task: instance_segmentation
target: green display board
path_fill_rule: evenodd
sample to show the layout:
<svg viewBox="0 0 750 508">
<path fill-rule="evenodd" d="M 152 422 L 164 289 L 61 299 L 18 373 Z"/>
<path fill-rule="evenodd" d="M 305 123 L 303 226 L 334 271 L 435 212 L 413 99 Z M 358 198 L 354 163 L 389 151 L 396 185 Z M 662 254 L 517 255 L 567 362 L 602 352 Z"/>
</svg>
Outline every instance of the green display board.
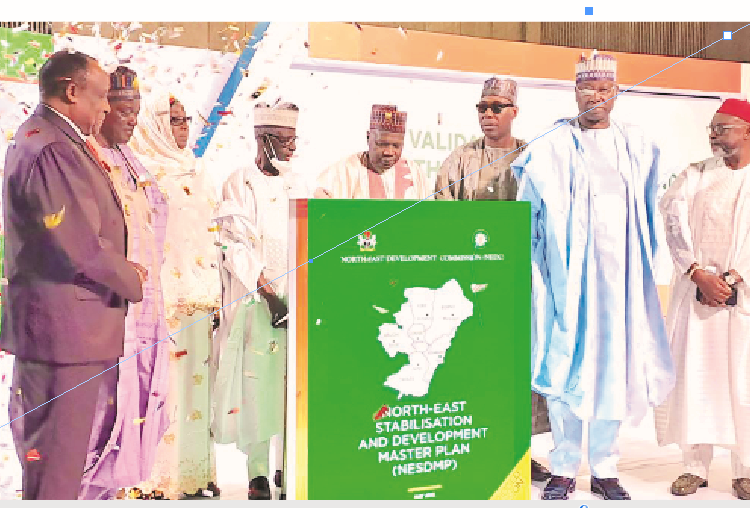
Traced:
<svg viewBox="0 0 750 508">
<path fill-rule="evenodd" d="M 310 200 L 307 213 L 308 257 L 316 259 L 308 265 L 307 310 L 307 499 L 453 499 L 528 498 L 528 452 L 530 445 L 530 209 L 527 202 L 423 202 L 319 257 L 314 258 L 356 233 L 401 211 L 412 203 L 401 201 L 362 201 Z M 517 476 L 510 496 L 498 493 L 513 471 Z"/>
<path fill-rule="evenodd" d="M 37 80 L 39 70 L 53 50 L 53 41 L 51 35 L 22 31 L 15 32 L 8 28 L 0 28 L 0 54 L 2 58 L 0 62 L 0 77 Z"/>
</svg>

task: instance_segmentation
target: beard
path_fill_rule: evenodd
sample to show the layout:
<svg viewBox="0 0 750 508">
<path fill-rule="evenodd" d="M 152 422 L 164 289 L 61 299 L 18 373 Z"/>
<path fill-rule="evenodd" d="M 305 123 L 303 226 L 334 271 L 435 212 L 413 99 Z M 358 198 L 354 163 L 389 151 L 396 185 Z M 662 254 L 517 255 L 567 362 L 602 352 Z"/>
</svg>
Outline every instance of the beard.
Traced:
<svg viewBox="0 0 750 508">
<path fill-rule="evenodd" d="M 711 148 L 713 155 L 717 157 L 731 157 L 737 154 L 740 148 L 730 148 L 722 144 L 718 144 L 716 145 L 712 145 Z"/>
</svg>

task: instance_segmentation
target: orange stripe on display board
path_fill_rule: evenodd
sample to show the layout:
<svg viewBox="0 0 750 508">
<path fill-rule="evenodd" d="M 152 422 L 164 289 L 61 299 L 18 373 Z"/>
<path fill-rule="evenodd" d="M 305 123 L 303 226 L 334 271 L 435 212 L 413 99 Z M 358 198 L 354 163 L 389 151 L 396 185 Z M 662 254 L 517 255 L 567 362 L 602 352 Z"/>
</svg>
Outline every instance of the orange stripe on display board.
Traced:
<svg viewBox="0 0 750 508">
<path fill-rule="evenodd" d="M 308 442 L 308 263 L 308 200 L 295 200 L 294 217 L 296 224 L 296 266 L 298 266 L 293 275 L 296 279 L 296 429 L 296 487 L 295 500 L 306 500 L 308 489 L 308 454 L 307 450 Z"/>
<path fill-rule="evenodd" d="M 397 28 L 363 26 L 361 30 L 349 23 L 309 23 L 309 57 L 323 59 L 406 66 L 521 77 L 574 81 L 575 65 L 583 51 L 589 55 L 592 51 L 574 48 L 415 31 L 409 31 L 405 38 Z M 622 84 L 633 85 L 680 61 L 680 63 L 645 82 L 642 86 L 672 89 L 725 93 L 741 93 L 741 63 L 690 58 L 681 62 L 682 58 L 614 52 L 605 52 L 616 57 L 618 61 L 618 81 Z"/>
</svg>

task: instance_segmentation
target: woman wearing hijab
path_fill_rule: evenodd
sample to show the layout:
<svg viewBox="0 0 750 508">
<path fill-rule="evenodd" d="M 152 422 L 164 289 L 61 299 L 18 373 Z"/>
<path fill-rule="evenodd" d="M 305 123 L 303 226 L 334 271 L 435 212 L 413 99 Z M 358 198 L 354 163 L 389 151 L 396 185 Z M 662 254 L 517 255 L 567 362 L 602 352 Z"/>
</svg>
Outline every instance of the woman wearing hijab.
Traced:
<svg viewBox="0 0 750 508">
<path fill-rule="evenodd" d="M 209 359 L 214 320 L 212 315 L 219 307 L 220 285 L 211 219 L 215 204 L 212 187 L 202 166 L 188 147 L 190 117 L 186 117 L 185 108 L 177 99 L 166 93 L 156 93 L 147 100 L 129 144 L 143 165 L 154 177 L 169 206 L 162 280 L 166 318 L 170 336 L 169 388 L 166 405 L 170 425 L 159 445 L 151 479 L 140 487 L 145 491 L 162 490 L 167 498 L 217 496 L 215 459 L 209 430 L 210 414 Z"/>
</svg>

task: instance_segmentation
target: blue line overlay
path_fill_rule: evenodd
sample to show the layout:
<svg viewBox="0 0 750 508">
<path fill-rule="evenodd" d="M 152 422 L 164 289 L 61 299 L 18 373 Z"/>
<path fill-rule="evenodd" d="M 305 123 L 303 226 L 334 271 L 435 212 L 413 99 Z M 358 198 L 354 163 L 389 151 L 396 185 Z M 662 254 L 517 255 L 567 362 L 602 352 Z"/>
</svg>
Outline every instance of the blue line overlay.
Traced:
<svg viewBox="0 0 750 508">
<path fill-rule="evenodd" d="M 212 110 L 207 120 L 208 124 L 203 127 L 201 136 L 198 138 L 194 151 L 195 157 L 202 157 L 204 154 L 222 118 L 219 112 L 227 109 L 243 78 L 244 74 L 256 52 L 256 48 L 270 24 L 270 22 L 258 22 L 253 32 L 252 37 L 248 41 L 245 48 L 237 61 Z"/>
<path fill-rule="evenodd" d="M 295 271 L 306 264 L 312 264 L 314 259 L 323 255 L 337 248 L 367 231 L 370 231 L 379 225 L 437 194 L 443 190 L 452 186 L 461 181 L 465 178 L 491 165 L 516 151 L 528 146 L 529 144 L 561 127 L 564 123 L 533 139 L 528 143 L 469 174 L 460 180 L 439 190 L 426 198 L 416 202 L 393 215 L 353 236 L 318 255 L 311 258 L 307 262 L 292 269 L 262 286 L 233 301 L 210 314 L 179 330 L 165 338 L 125 359 L 114 366 L 68 390 L 48 401 L 1 426 L 0 429 L 8 425 L 18 419 L 82 385 L 109 370 L 116 367 L 141 353 L 150 349 L 161 342 L 207 318 L 229 306 L 245 298 L 274 281 L 278 280 Z M 627 89 L 620 92 L 605 102 L 612 100 L 618 96 L 660 74 L 672 67 L 690 58 L 696 54 L 725 39 L 720 39 L 703 48 L 634 85 Z M 565 122 L 570 123 L 589 111 L 596 108 L 592 108 Z M 732 33 L 736 33 L 750 25 L 749 23 Z"/>
</svg>

